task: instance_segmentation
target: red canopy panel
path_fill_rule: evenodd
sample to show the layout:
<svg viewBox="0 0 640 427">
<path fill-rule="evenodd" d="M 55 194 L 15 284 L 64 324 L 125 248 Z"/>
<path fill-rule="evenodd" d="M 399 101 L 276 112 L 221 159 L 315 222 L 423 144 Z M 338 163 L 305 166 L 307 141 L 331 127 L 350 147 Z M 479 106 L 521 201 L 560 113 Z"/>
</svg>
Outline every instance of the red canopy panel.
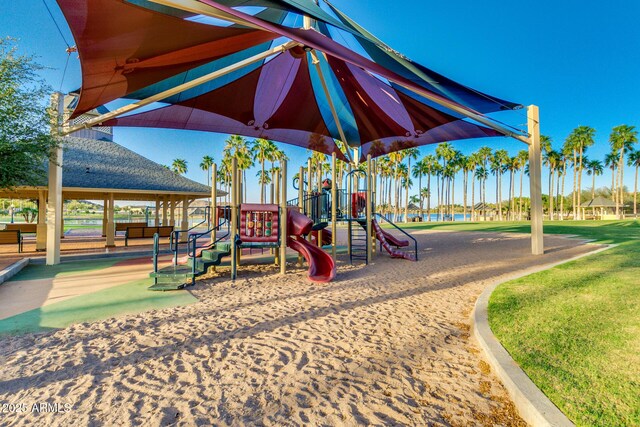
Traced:
<svg viewBox="0 0 640 427">
<path fill-rule="evenodd" d="M 187 21 L 137 6 L 122 0 L 57 0 L 60 7 L 70 27 L 77 45 L 82 68 L 82 84 L 79 102 L 73 117 L 164 79 L 225 56 L 277 38 L 278 34 L 253 29 L 218 27 Z"/>
</svg>

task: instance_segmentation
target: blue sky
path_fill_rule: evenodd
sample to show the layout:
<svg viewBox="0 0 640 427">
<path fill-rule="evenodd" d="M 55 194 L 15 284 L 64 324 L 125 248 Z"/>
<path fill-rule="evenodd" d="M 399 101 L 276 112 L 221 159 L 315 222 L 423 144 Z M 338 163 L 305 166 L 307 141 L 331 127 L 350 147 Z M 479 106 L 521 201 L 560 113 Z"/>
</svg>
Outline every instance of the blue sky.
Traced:
<svg viewBox="0 0 640 427">
<path fill-rule="evenodd" d="M 640 86 L 637 81 L 640 76 L 640 32 L 636 30 L 640 15 L 640 2 L 633 0 L 612 0 L 605 3 L 572 0 L 521 2 L 459 0 L 455 2 L 370 0 L 364 1 L 332 0 L 335 5 L 385 42 L 415 61 L 481 91 L 526 105 L 540 105 L 542 132 L 552 137 L 556 145 L 560 146 L 570 131 L 580 125 L 589 125 L 597 130 L 596 145 L 587 152 L 590 158 L 602 159 L 609 150 L 608 137 L 612 127 L 621 124 L 640 126 Z M 18 2 L 3 2 L 0 17 L 0 36 L 18 37 L 20 51 L 38 56 L 38 62 L 50 68 L 42 75 L 55 90 L 59 89 L 66 59 L 65 44 L 48 14 L 42 0 L 26 0 Z M 176 157 L 186 158 L 189 164 L 188 177 L 206 183 L 205 175 L 198 166 L 203 155 L 209 154 L 219 161 L 225 135 L 183 131 L 117 128 L 114 135 L 117 142 L 159 163 L 168 164 Z M 467 154 L 483 145 L 508 149 L 512 155 L 526 146 L 506 137 L 456 142 L 453 146 Z M 78 56 L 72 55 L 62 88 L 64 92 L 80 86 Z M 305 150 L 283 145 L 291 160 L 290 176 L 309 154 Z M 74 44 L 66 23 L 54 1 L 46 0 L 68 43 Z M 526 123 L 525 111 L 494 115 L 499 119 L 520 127 Z M 597 180 L 596 186 L 610 185 L 610 176 L 606 173 Z M 633 186 L 633 173 L 626 172 L 625 184 Z M 435 146 L 422 147 L 422 154 L 433 153 Z"/>
</svg>

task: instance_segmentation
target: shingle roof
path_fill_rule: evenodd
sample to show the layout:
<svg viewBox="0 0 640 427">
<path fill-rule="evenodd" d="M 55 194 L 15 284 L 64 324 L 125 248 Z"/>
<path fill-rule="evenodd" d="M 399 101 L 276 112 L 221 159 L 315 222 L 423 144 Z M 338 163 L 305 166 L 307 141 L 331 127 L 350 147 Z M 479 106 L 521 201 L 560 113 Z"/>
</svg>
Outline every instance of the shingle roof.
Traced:
<svg viewBox="0 0 640 427">
<path fill-rule="evenodd" d="M 156 191 L 162 192 L 210 193 L 210 187 L 188 179 L 114 142 L 72 137 L 64 137 L 63 142 L 63 188 L 85 188 Z M 42 185 L 47 185 L 45 180 Z"/>
<path fill-rule="evenodd" d="M 586 208 L 605 207 L 609 207 L 614 208 L 616 207 L 616 203 L 609 199 L 605 198 L 601 196 L 596 197 L 590 201 L 582 204 L 581 207 Z"/>
</svg>

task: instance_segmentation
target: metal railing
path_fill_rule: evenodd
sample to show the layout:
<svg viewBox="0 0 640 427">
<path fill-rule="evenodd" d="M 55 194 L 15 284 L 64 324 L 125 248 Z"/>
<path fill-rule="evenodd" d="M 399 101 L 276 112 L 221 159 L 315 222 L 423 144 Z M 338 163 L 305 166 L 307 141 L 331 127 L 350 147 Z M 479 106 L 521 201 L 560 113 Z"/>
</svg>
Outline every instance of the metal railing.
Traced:
<svg viewBox="0 0 640 427">
<path fill-rule="evenodd" d="M 187 242 L 180 242 L 180 234 L 185 232 L 189 236 L 189 232 L 200 226 L 205 223 L 209 223 L 210 213 L 210 206 L 208 206 L 203 209 L 205 209 L 205 214 L 203 220 L 189 228 L 185 230 L 173 230 L 170 235 L 170 249 L 174 256 L 174 265 L 177 265 L 179 254 L 179 248 L 180 244 L 188 244 L 189 237 L 187 237 Z"/>
<path fill-rule="evenodd" d="M 221 219 L 223 221 L 216 226 L 204 232 L 200 233 L 196 233 L 189 235 L 188 246 L 188 255 L 192 261 L 192 285 L 195 284 L 196 270 L 196 263 L 197 241 L 200 238 L 211 233 L 214 230 L 218 231 L 225 224 L 227 224 L 227 230 L 226 234 L 221 237 L 217 238 L 210 246 L 215 246 L 219 242 L 226 238 L 230 235 L 230 222 L 225 219 Z"/>
</svg>

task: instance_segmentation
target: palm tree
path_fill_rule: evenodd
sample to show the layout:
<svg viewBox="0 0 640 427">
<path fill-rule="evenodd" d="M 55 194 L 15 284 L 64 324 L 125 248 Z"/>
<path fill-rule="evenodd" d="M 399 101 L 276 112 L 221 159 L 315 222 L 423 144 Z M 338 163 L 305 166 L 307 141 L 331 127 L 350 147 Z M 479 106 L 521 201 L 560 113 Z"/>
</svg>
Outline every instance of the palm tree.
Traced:
<svg viewBox="0 0 640 427">
<path fill-rule="evenodd" d="M 410 148 L 403 150 L 405 157 L 408 161 L 407 170 L 411 172 L 411 159 L 418 159 L 419 153 L 420 155 L 419 149 L 414 147 L 415 148 Z M 408 194 L 409 190 L 409 186 L 405 186 L 405 203 L 406 201 L 404 212 L 404 222 L 408 224 L 408 212 L 409 198 Z M 407 183 L 410 183 L 411 181 L 409 177 L 407 177 Z"/>
<path fill-rule="evenodd" d="M 226 144 L 223 150 L 224 156 L 229 159 L 236 158 L 237 160 L 238 168 L 242 173 L 243 201 L 246 201 L 247 195 L 247 186 L 246 171 L 254 165 L 254 160 L 246 140 L 244 137 L 237 135 L 231 135 L 225 142 Z"/>
<path fill-rule="evenodd" d="M 431 176 L 436 174 L 439 166 L 437 159 L 434 155 L 428 155 L 423 158 L 422 162 L 424 163 L 425 169 L 425 173 L 427 176 L 427 188 L 426 186 L 427 194 L 427 220 L 431 222 L 431 197 L 432 193 L 431 188 Z"/>
<path fill-rule="evenodd" d="M 618 168 L 618 193 L 616 193 L 616 216 L 619 216 L 619 207 L 624 204 L 624 188 L 623 184 L 624 164 L 624 158 L 625 150 L 629 151 L 633 149 L 633 144 L 638 143 L 638 133 L 634 126 L 624 125 L 620 125 L 613 128 L 609 141 L 614 152 L 619 153 Z"/>
<path fill-rule="evenodd" d="M 592 184 L 592 201 L 595 197 L 595 180 L 596 176 L 602 175 L 604 170 L 602 162 L 598 160 L 590 160 L 585 162 L 586 171 L 587 175 L 591 175 L 593 177 Z"/>
<path fill-rule="evenodd" d="M 604 166 L 611 170 L 611 198 L 615 200 L 615 180 L 617 164 L 617 160 L 618 158 L 616 153 L 612 152 L 605 155 L 604 162 Z"/>
<path fill-rule="evenodd" d="M 476 165 L 475 160 L 473 156 L 467 156 L 461 155 L 459 158 L 459 163 L 463 172 L 463 221 L 466 221 L 467 217 L 467 200 L 468 190 L 469 174 L 475 170 Z M 473 175 L 471 175 L 472 179 L 473 181 Z"/>
<path fill-rule="evenodd" d="M 422 179 L 423 175 L 427 174 L 428 169 L 424 158 L 414 164 L 414 166 L 412 169 L 412 175 L 414 178 L 418 178 L 419 185 L 418 194 L 421 195 L 422 193 Z M 423 209 L 423 199 L 420 195 L 419 200 L 419 215 L 422 220 L 424 214 Z"/>
<path fill-rule="evenodd" d="M 187 165 L 187 161 L 183 159 L 174 159 L 171 166 L 171 170 L 176 173 L 179 174 L 184 174 L 186 173 L 188 169 Z"/>
<path fill-rule="evenodd" d="M 559 165 L 561 154 L 554 150 L 551 150 L 546 152 L 543 156 L 543 161 L 549 168 L 549 196 L 548 194 L 549 202 L 549 219 L 554 220 L 554 194 L 553 190 L 554 184 L 555 173 Z"/>
<path fill-rule="evenodd" d="M 638 171 L 640 167 L 640 150 L 636 150 L 629 153 L 628 160 L 628 166 L 635 167 L 634 191 L 634 215 L 637 219 L 637 200 L 638 178 Z"/>
<path fill-rule="evenodd" d="M 259 161 L 261 166 L 261 170 L 257 176 L 259 176 L 259 184 L 261 185 L 260 198 L 260 203 L 263 204 L 265 199 L 265 185 L 271 182 L 271 179 L 266 177 L 265 166 L 265 161 L 272 161 L 274 155 L 277 148 L 272 141 L 260 138 L 253 141 L 251 145 L 251 149 L 255 160 Z"/>
<path fill-rule="evenodd" d="M 528 154 L 528 150 L 520 150 L 517 156 L 519 160 L 520 180 L 519 203 L 519 208 L 518 219 L 522 221 L 523 205 L 523 200 L 522 196 L 523 190 L 523 177 L 525 172 L 525 168 L 528 162 L 529 157 Z"/>
<path fill-rule="evenodd" d="M 480 192 L 481 208 L 485 221 L 487 217 L 486 204 L 486 186 L 484 183 L 486 183 L 486 179 L 488 178 L 489 174 L 488 170 L 482 166 L 478 166 L 475 171 L 475 175 L 480 183 L 483 183 L 480 187 Z"/>
<path fill-rule="evenodd" d="M 479 179 L 481 186 L 482 208 L 484 218 L 485 222 L 487 218 L 486 207 L 486 180 L 488 176 L 488 162 L 493 153 L 490 147 L 483 146 L 478 150 L 477 155 L 481 162 L 482 168 L 483 169 L 482 174 L 475 174 Z"/>
<path fill-rule="evenodd" d="M 211 167 L 214 163 L 214 159 L 210 156 L 206 155 L 202 157 L 202 162 L 200 163 L 200 167 L 202 170 L 207 172 L 207 185 L 210 185 L 210 171 Z"/>
<path fill-rule="evenodd" d="M 580 211 L 579 206 L 581 202 L 581 185 L 583 166 L 583 157 L 584 153 L 588 147 L 594 145 L 596 130 L 588 126 L 580 126 L 571 132 L 567 139 L 571 141 L 569 143 L 574 151 L 573 156 L 574 178 L 574 218 L 580 219 Z M 577 182 L 575 178 L 577 174 Z"/>
<path fill-rule="evenodd" d="M 505 166 L 509 158 L 507 150 L 502 149 L 496 150 L 491 159 L 491 171 L 496 177 L 496 198 L 499 220 L 501 221 L 503 220 L 502 211 L 502 175 L 505 170 Z"/>
</svg>

